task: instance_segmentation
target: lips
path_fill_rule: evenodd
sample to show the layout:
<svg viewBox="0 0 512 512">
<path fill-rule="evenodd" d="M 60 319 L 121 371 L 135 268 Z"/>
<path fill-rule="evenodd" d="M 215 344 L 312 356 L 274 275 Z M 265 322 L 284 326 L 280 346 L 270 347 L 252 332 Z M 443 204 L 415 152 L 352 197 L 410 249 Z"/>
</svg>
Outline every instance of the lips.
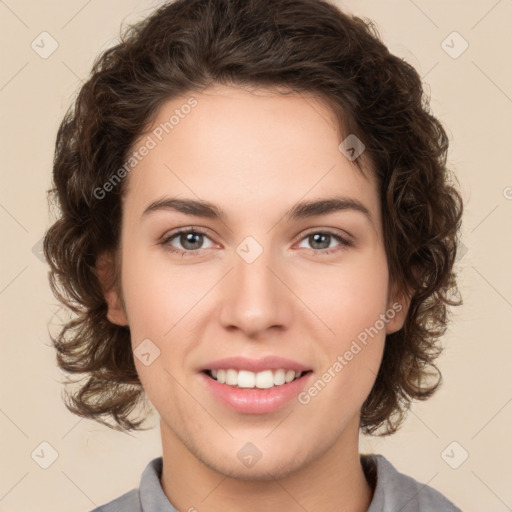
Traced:
<svg viewBox="0 0 512 512">
<path fill-rule="evenodd" d="M 225 369 L 246 370 L 257 373 L 266 370 L 275 370 L 284 369 L 285 371 L 292 370 L 299 373 L 311 370 L 311 368 L 296 361 L 276 356 L 267 356 L 262 358 L 256 359 L 241 357 L 230 357 L 216 360 L 206 364 L 199 369 L 201 371 Z"/>
<path fill-rule="evenodd" d="M 312 374 L 312 370 L 305 365 L 295 361 L 275 356 L 269 356 L 259 359 L 252 359 L 240 357 L 232 357 L 214 361 L 203 366 L 200 374 L 207 389 L 220 403 L 237 412 L 248 414 L 263 414 L 273 412 L 283 407 L 296 397 L 304 387 Z"/>
</svg>

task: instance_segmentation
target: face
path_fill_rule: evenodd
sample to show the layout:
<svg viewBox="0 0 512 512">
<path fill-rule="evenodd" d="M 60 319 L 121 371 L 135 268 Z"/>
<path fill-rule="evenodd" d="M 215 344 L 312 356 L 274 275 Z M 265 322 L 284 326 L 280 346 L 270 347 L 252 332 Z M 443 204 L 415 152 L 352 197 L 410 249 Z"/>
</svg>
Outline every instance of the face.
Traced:
<svg viewBox="0 0 512 512">
<path fill-rule="evenodd" d="M 159 112 L 152 130 L 140 138 L 134 149 L 148 143 L 148 135 L 156 143 L 128 175 L 124 199 L 121 244 L 121 283 L 124 306 L 109 294 L 109 320 L 129 324 L 137 370 L 148 397 L 160 415 L 163 442 L 221 473 L 248 479 L 282 476 L 317 462 L 328 453 L 357 448 L 360 408 L 372 388 L 382 357 L 386 334 L 401 328 L 406 309 L 389 296 L 389 280 L 377 186 L 368 170 L 363 174 L 338 148 L 342 140 L 332 111 L 320 101 L 303 95 L 218 86 L 168 102 Z M 160 128 L 179 110 L 179 121 L 166 133 Z M 183 108 L 192 95 L 197 102 L 193 108 Z"/>
</svg>

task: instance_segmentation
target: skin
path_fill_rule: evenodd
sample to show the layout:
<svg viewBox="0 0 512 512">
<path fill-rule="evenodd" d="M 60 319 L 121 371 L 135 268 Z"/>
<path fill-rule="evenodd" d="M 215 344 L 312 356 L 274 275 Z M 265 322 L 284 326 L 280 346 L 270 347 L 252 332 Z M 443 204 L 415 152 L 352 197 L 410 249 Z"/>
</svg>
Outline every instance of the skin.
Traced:
<svg viewBox="0 0 512 512">
<path fill-rule="evenodd" d="M 163 456 L 162 490 L 178 510 L 310 511 L 367 511 L 373 492 L 364 477 L 358 451 L 360 409 L 372 387 L 381 361 L 386 335 L 402 328 L 408 305 L 401 297 L 392 296 L 384 247 L 378 189 L 369 170 L 363 174 L 337 149 L 343 138 L 331 110 L 319 100 L 310 96 L 219 85 L 193 95 L 199 103 L 126 177 L 121 240 L 121 297 L 113 288 L 106 291 L 110 322 L 130 326 L 133 349 L 148 337 L 161 353 L 148 367 L 135 358 L 136 367 L 146 394 L 160 415 Z M 360 332 L 371 326 L 398 300 L 403 308 L 306 406 L 294 399 L 276 412 L 258 415 L 237 413 L 225 407 L 205 389 L 198 369 L 207 362 L 234 355 L 256 358 L 274 354 L 303 363 L 312 369 L 309 382 L 313 383 L 347 350 Z M 329 198 L 336 195 L 354 198 L 365 205 L 373 219 L 349 209 L 288 222 L 283 214 L 299 201 Z M 172 197 L 209 200 L 227 213 L 223 220 L 198 217 L 166 209 L 142 214 L 152 201 Z M 185 237 L 168 240 L 175 229 L 194 226 L 207 233 L 185 257 L 168 252 L 168 246 L 187 251 Z M 250 235 L 264 248 L 262 254 L 249 265 L 235 250 Z M 252 468 L 241 463 L 236 453 L 249 441 L 263 454 Z M 191 95 L 169 101 L 160 109 L 154 126 L 166 121 Z M 332 238 L 320 247 L 309 235 L 329 231 L 353 241 L 349 247 Z M 325 255 L 325 244 L 333 251 Z"/>
</svg>

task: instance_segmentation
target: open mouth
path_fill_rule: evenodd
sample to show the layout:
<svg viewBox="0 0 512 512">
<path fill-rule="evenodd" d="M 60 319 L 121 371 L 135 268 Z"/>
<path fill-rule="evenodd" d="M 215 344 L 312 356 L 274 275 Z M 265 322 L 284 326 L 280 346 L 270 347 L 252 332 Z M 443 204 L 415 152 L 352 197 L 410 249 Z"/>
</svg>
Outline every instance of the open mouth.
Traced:
<svg viewBox="0 0 512 512">
<path fill-rule="evenodd" d="M 222 384 L 241 389 L 268 389 L 290 383 L 301 378 L 305 375 L 311 373 L 311 370 L 298 372 L 293 370 L 279 369 L 269 369 L 258 372 L 254 372 L 247 370 L 225 369 L 219 369 L 215 370 L 205 370 L 204 373 L 210 378 Z"/>
</svg>

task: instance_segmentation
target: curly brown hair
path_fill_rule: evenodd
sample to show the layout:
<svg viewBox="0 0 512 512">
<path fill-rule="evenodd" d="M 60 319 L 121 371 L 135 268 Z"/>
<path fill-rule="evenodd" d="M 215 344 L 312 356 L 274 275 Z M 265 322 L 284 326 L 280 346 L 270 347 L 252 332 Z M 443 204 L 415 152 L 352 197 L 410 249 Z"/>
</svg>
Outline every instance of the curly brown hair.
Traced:
<svg viewBox="0 0 512 512">
<path fill-rule="evenodd" d="M 311 93 L 327 102 L 339 119 L 343 134 L 354 134 L 367 146 L 364 155 L 378 181 L 390 282 L 396 289 L 411 290 L 411 302 L 403 329 L 387 336 L 382 363 L 373 388 L 362 408 L 360 424 L 363 432 L 385 435 L 398 429 L 412 400 L 429 398 L 442 380 L 434 361 L 440 352 L 439 337 L 447 330 L 447 306 L 462 304 L 453 271 L 463 207 L 453 174 L 446 168 L 448 138 L 440 122 L 432 114 L 418 74 L 411 65 L 389 52 L 371 21 L 345 14 L 325 0 L 178 0 L 161 6 L 153 14 L 123 32 L 119 43 L 103 52 L 95 61 L 90 77 L 82 86 L 58 129 L 53 169 L 54 187 L 49 193 L 60 206 L 59 217 L 46 233 L 43 246 L 50 269 L 50 285 L 57 298 L 73 312 L 73 317 L 52 340 L 57 352 L 57 363 L 63 371 L 82 375 L 80 386 L 66 393 L 66 407 L 76 414 L 94 419 L 114 429 L 140 430 L 145 417 L 132 418 L 136 408 L 146 398 L 135 368 L 129 328 L 112 324 L 107 318 L 107 306 L 97 271 L 98 255 L 117 252 L 122 211 L 123 181 L 106 193 L 97 191 L 122 167 L 138 137 L 150 126 L 160 107 L 170 99 L 218 84 L 247 85 Z M 354 162 L 361 168 L 363 158 Z"/>
</svg>

